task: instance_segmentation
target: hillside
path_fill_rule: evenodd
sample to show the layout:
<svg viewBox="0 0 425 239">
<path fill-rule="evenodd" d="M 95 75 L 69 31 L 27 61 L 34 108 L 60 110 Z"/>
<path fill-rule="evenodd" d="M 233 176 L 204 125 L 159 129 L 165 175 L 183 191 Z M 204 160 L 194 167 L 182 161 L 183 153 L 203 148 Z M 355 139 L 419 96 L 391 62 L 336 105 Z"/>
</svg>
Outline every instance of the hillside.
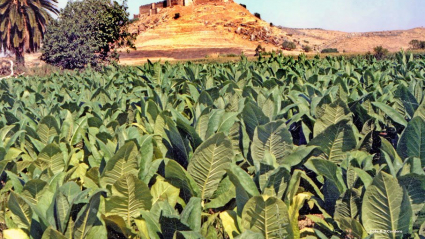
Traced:
<svg viewBox="0 0 425 239">
<path fill-rule="evenodd" d="M 121 62 L 126 63 L 135 64 L 148 58 L 153 59 L 184 59 L 203 58 L 207 56 L 213 57 L 218 55 L 239 54 L 243 53 L 249 55 L 253 55 L 258 44 L 261 43 L 266 46 L 270 50 L 278 45 L 267 44 L 266 41 L 270 43 L 274 40 L 279 38 L 284 39 L 284 33 L 279 29 L 275 27 L 270 27 L 270 24 L 255 17 L 248 10 L 236 3 L 229 2 L 223 3 L 205 4 L 185 7 L 181 6 L 175 6 L 171 8 L 166 8 L 156 15 L 143 17 L 133 24 L 130 28 L 130 32 L 136 34 L 138 33 L 136 43 L 137 51 L 132 51 L 128 54 L 122 52 Z M 181 18 L 173 19 L 176 13 L 180 14 Z M 251 41 L 254 36 L 255 40 Z"/>
<path fill-rule="evenodd" d="M 357 53 L 372 51 L 375 46 L 381 45 L 392 51 L 409 48 L 410 39 L 425 39 L 425 28 L 419 28 L 403 31 L 394 31 L 359 33 L 351 33 L 318 29 L 296 29 L 270 26 L 270 24 L 253 16 L 248 10 L 236 3 L 230 2 L 226 3 L 213 3 L 189 6 L 174 6 L 170 8 L 165 8 L 158 14 L 150 16 L 143 16 L 131 25 L 130 32 L 137 36 L 136 44 L 137 50 L 125 54 L 125 49 L 121 49 L 121 64 L 136 64 L 144 62 L 148 59 L 159 60 L 177 60 L 213 57 L 220 55 L 239 54 L 254 55 L 256 47 L 260 44 L 268 51 L 279 50 L 283 40 L 294 41 L 297 45 L 297 49 L 293 51 L 284 51 L 284 53 L 298 55 L 302 50 L 302 45 L 309 45 L 317 52 L 325 48 L 337 48 L 340 52 Z M 180 13 L 180 18 L 174 19 L 176 13 Z"/>
</svg>

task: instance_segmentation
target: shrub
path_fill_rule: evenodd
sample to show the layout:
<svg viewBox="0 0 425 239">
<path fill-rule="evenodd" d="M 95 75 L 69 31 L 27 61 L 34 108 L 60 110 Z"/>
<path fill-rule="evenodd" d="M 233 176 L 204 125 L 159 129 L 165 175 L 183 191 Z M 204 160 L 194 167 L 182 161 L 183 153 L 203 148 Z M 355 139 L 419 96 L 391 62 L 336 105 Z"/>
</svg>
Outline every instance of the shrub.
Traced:
<svg viewBox="0 0 425 239">
<path fill-rule="evenodd" d="M 382 46 L 378 46 L 374 48 L 374 57 L 378 60 L 383 59 L 388 53 L 389 52 L 388 49 L 382 47 Z"/>
<path fill-rule="evenodd" d="M 312 48 L 310 46 L 306 45 L 304 47 L 303 45 L 303 50 L 306 52 L 311 52 L 312 50 Z"/>
<path fill-rule="evenodd" d="M 246 9 L 248 7 L 244 4 L 240 4 L 240 6 L 244 7 Z"/>
<path fill-rule="evenodd" d="M 180 13 L 175 13 L 174 17 L 173 17 L 175 20 L 180 18 L 181 17 Z"/>
<path fill-rule="evenodd" d="M 265 48 L 261 46 L 263 45 L 259 44 L 255 50 L 256 54 L 255 52 L 255 56 L 261 55 L 260 54 L 265 52 Z"/>
<path fill-rule="evenodd" d="M 83 68 L 89 65 L 96 67 L 118 59 L 118 54 L 113 50 L 117 47 L 127 45 L 133 46 L 131 37 L 127 30 L 127 25 L 129 21 L 125 5 L 121 5 L 116 2 L 112 3 L 107 0 L 86 0 L 82 1 L 70 1 L 62 11 L 58 19 L 54 20 L 47 30 L 43 44 L 41 59 L 50 64 L 67 69 Z"/>
<path fill-rule="evenodd" d="M 286 50 L 291 50 L 296 49 L 296 44 L 293 42 L 285 40 L 282 45 L 282 48 Z"/>
<path fill-rule="evenodd" d="M 260 19 L 261 19 L 261 15 L 258 13 L 254 13 L 254 16 Z"/>
<path fill-rule="evenodd" d="M 425 49 L 425 41 L 421 41 L 414 39 L 415 40 L 411 40 L 409 43 L 410 46 L 411 44 L 411 48 L 414 49 Z"/>
<path fill-rule="evenodd" d="M 339 53 L 339 51 L 335 48 L 327 48 L 325 49 L 324 49 L 320 52 L 323 53 Z"/>
</svg>

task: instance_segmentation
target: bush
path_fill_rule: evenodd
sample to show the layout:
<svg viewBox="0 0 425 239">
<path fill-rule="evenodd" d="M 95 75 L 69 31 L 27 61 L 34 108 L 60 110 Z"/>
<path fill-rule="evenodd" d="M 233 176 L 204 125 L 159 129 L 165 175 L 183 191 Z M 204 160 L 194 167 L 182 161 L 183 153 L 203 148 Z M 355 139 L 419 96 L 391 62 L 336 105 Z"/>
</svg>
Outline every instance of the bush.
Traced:
<svg viewBox="0 0 425 239">
<path fill-rule="evenodd" d="M 339 51 L 335 48 L 327 48 L 325 49 L 324 49 L 320 52 L 323 53 L 339 53 Z"/>
<path fill-rule="evenodd" d="M 254 16 L 260 19 L 261 19 L 261 15 L 258 13 L 254 13 Z"/>
<path fill-rule="evenodd" d="M 265 52 L 265 48 L 261 46 L 263 45 L 259 44 L 255 50 L 256 54 L 255 52 L 255 56 L 259 56 L 261 54 Z"/>
<path fill-rule="evenodd" d="M 108 0 L 84 0 L 82 1 L 68 2 L 65 8 L 61 12 L 58 19 L 54 20 L 47 30 L 43 43 L 41 59 L 50 64 L 67 69 L 83 68 L 89 65 L 96 67 L 106 64 L 114 60 L 118 59 L 118 54 L 113 50 L 117 47 L 127 45 L 133 46 L 131 39 L 126 27 L 129 21 L 126 10 L 125 3 L 121 5 L 116 2 L 112 3 Z"/>
<path fill-rule="evenodd" d="M 421 41 L 414 39 L 416 40 L 411 40 L 409 43 L 410 46 L 411 44 L 411 48 L 414 49 L 425 49 L 425 41 Z"/>
<path fill-rule="evenodd" d="M 239 4 L 246 9 L 248 7 L 244 4 Z"/>
<path fill-rule="evenodd" d="M 285 40 L 282 45 L 283 49 L 287 50 L 291 50 L 296 49 L 296 44 L 293 42 Z"/>
<path fill-rule="evenodd" d="M 181 17 L 180 13 L 175 13 L 174 17 L 173 17 L 175 20 L 180 18 Z"/>
<path fill-rule="evenodd" d="M 374 57 L 378 60 L 383 59 L 388 53 L 389 52 L 388 49 L 382 47 L 382 46 L 378 46 L 374 48 Z"/>
<path fill-rule="evenodd" d="M 312 48 L 310 46 L 306 45 L 304 47 L 303 45 L 303 50 L 306 52 L 311 52 L 312 50 Z"/>
</svg>

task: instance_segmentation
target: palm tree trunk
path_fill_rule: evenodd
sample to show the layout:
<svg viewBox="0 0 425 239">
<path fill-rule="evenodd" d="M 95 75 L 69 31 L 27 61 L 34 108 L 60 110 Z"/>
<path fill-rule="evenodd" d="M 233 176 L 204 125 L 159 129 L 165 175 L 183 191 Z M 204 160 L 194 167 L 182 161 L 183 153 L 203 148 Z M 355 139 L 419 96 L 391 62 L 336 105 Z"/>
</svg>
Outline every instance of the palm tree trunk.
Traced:
<svg viewBox="0 0 425 239">
<path fill-rule="evenodd" d="M 24 52 L 23 48 L 17 47 L 14 52 L 15 52 L 16 64 L 19 66 L 23 66 L 25 65 L 25 61 L 23 53 L 24 53 Z"/>
</svg>

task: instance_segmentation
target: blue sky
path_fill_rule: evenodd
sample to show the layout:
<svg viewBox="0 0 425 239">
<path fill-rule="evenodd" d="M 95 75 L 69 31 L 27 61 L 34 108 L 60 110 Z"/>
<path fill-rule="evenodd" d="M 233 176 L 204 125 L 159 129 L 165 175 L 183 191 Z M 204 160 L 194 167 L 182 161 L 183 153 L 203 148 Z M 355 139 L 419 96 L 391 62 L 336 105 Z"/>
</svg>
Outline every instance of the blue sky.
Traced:
<svg viewBox="0 0 425 239">
<path fill-rule="evenodd" d="M 425 0 L 234 0 L 238 3 L 246 4 L 248 8 L 252 13 L 256 12 L 260 13 L 263 19 L 276 25 L 281 25 L 286 27 L 303 28 L 322 28 L 330 30 L 337 30 L 353 32 L 407 29 L 424 26 L 425 28 Z M 127 3 L 131 16 L 139 11 L 137 6 L 160 0 L 128 0 Z M 63 8 L 66 4 L 67 0 L 59 0 L 59 6 Z"/>
</svg>

